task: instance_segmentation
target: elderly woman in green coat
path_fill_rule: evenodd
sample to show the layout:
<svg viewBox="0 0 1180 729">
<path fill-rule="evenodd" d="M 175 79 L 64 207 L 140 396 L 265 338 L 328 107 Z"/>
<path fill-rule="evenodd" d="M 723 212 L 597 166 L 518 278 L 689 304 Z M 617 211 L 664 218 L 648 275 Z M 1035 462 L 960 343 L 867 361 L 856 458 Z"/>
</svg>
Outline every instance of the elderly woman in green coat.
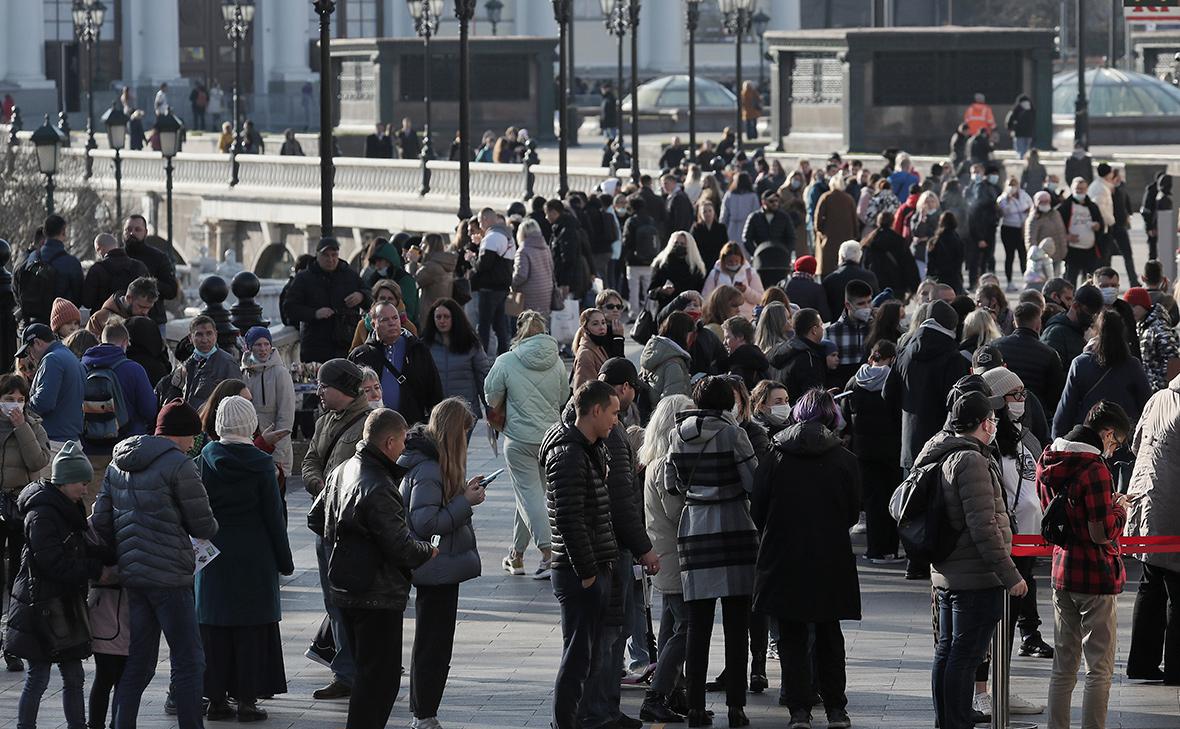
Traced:
<svg viewBox="0 0 1180 729">
<path fill-rule="evenodd" d="M 196 575 L 196 607 L 206 660 L 204 693 L 210 700 L 207 718 L 222 721 L 236 715 L 240 722 L 266 719 L 266 712 L 256 706 L 258 698 L 287 692 L 279 626 L 281 615 L 278 578 L 294 572 L 273 459 L 252 444 L 258 419 L 252 402 L 236 395 L 221 400 L 216 415 L 216 428 L 221 440 L 207 443 L 197 460 L 212 510 L 220 528 L 212 542 L 221 552 Z M 229 703 L 228 696 L 237 699 L 236 713 Z"/>
</svg>

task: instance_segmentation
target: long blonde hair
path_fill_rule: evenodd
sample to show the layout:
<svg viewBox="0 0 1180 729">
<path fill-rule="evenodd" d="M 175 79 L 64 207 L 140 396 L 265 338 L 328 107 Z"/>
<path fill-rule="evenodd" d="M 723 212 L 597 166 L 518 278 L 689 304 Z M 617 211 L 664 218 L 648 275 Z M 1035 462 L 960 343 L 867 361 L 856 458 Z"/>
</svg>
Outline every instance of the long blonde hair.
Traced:
<svg viewBox="0 0 1180 729">
<path fill-rule="evenodd" d="M 689 232 L 681 230 L 672 233 L 665 246 L 652 261 L 652 267 L 663 266 L 675 248 L 675 242 L 679 236 L 684 236 L 686 243 L 687 261 L 691 270 L 704 277 L 708 270 L 700 254 L 695 238 Z"/>
<path fill-rule="evenodd" d="M 466 485 L 467 431 L 474 425 L 475 419 L 467 402 L 463 397 L 456 396 L 442 400 L 431 411 L 428 423 L 425 428 L 425 434 L 433 443 L 437 450 L 444 498 L 448 502 L 463 491 Z"/>
<path fill-rule="evenodd" d="M 784 304 L 776 300 L 766 305 L 759 314 L 755 335 L 755 343 L 767 356 L 776 346 L 789 340 L 788 333 L 790 327 L 790 312 Z"/>
<path fill-rule="evenodd" d="M 962 340 L 966 341 L 973 336 L 977 336 L 976 347 L 982 346 L 1000 338 L 1002 334 L 997 326 L 991 313 L 984 309 L 976 309 L 968 314 L 964 321 Z"/>
<path fill-rule="evenodd" d="M 692 399 L 685 394 L 663 396 L 652 414 L 644 434 L 643 444 L 637 454 L 639 461 L 649 467 L 654 461 L 667 455 L 671 446 L 671 437 L 675 430 L 675 416 L 681 412 L 695 407 Z"/>
</svg>

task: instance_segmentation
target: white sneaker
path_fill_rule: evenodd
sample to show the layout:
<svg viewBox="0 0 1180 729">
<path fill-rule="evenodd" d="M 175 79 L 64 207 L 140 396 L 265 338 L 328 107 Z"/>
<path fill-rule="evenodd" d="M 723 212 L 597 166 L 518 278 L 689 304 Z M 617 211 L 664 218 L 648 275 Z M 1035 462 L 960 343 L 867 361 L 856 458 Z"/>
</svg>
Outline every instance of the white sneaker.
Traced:
<svg viewBox="0 0 1180 729">
<path fill-rule="evenodd" d="M 1009 694 L 1009 713 L 1015 715 L 1035 715 L 1043 713 L 1044 707 L 1038 704 L 1034 704 L 1015 694 Z"/>
<path fill-rule="evenodd" d="M 895 554 L 889 554 L 881 557 L 873 558 L 869 558 L 870 563 L 877 565 L 889 565 L 903 563 L 908 560 L 903 555 Z"/>
<path fill-rule="evenodd" d="M 533 575 L 533 580 L 548 580 L 551 576 L 551 565 L 549 561 L 542 560 Z"/>
<path fill-rule="evenodd" d="M 866 531 L 866 523 L 863 511 L 860 516 L 857 524 L 850 529 L 850 534 L 864 534 Z"/>
<path fill-rule="evenodd" d="M 973 710 L 977 711 L 990 717 L 992 713 L 992 701 L 989 693 L 975 693 L 972 705 Z"/>
<path fill-rule="evenodd" d="M 511 553 L 502 560 L 502 567 L 504 571 L 511 575 L 518 576 L 525 574 L 524 564 L 522 555 Z"/>
<path fill-rule="evenodd" d="M 436 717 L 431 717 L 422 719 L 414 718 L 411 724 L 411 729 L 441 729 L 441 726 Z"/>
</svg>

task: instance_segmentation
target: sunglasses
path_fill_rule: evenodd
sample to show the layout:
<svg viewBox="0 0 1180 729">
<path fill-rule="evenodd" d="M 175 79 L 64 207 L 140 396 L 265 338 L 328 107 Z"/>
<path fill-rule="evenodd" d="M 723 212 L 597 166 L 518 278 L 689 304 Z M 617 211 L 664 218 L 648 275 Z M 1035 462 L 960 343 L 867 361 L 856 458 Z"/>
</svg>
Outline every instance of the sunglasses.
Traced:
<svg viewBox="0 0 1180 729">
<path fill-rule="evenodd" d="M 625 307 L 620 304 L 607 304 L 600 308 L 610 311 L 616 311 L 621 310 Z"/>
</svg>

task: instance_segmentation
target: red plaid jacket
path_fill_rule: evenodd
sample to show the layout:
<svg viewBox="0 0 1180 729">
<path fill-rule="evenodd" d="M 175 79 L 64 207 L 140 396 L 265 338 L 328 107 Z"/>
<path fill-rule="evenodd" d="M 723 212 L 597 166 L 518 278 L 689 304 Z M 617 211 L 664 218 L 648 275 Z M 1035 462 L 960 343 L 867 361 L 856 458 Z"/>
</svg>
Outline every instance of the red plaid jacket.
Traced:
<svg viewBox="0 0 1180 729">
<path fill-rule="evenodd" d="M 1127 578 L 1117 539 L 1122 534 L 1127 518 L 1126 510 L 1114 504 L 1111 474 L 1100 455 L 1089 445 L 1067 442 L 1073 450 L 1057 450 L 1060 439 L 1045 450 L 1037 466 L 1036 482 L 1042 506 L 1046 508 L 1054 495 L 1063 491 L 1067 498 L 1067 511 L 1072 533 L 1071 543 L 1067 547 L 1054 546 L 1052 562 L 1052 580 L 1054 589 L 1086 594 L 1120 594 Z M 1090 538 L 1089 522 L 1097 523 L 1109 542 L 1099 545 Z"/>
</svg>

